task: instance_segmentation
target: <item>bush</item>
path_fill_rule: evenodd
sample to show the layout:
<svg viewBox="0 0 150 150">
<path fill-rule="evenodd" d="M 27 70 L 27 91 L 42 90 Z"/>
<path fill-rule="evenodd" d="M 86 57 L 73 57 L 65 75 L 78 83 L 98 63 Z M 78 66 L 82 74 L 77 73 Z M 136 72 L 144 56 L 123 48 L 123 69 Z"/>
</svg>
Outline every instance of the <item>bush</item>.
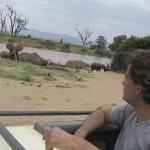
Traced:
<svg viewBox="0 0 150 150">
<path fill-rule="evenodd" d="M 51 49 L 55 47 L 55 43 L 53 41 L 47 40 L 39 39 L 39 43 L 48 49 Z"/>
<path fill-rule="evenodd" d="M 70 52 L 70 44 L 68 43 L 64 43 L 61 48 L 61 52 Z"/>
<path fill-rule="evenodd" d="M 17 42 L 16 41 L 16 39 L 14 38 L 10 38 L 9 37 L 8 42 L 13 43 Z"/>
<path fill-rule="evenodd" d="M 95 54 L 99 56 L 104 57 L 112 58 L 113 54 L 111 51 L 107 50 L 99 50 L 101 51 L 97 50 L 96 49 Z"/>
<path fill-rule="evenodd" d="M 89 51 L 85 48 L 83 48 L 82 47 L 81 52 L 85 52 L 84 53 Z"/>
<path fill-rule="evenodd" d="M 44 59 L 37 54 L 36 52 L 34 53 L 25 53 L 23 52 L 19 54 L 20 61 L 27 62 L 31 62 L 36 65 L 45 66 L 48 64 L 48 60 Z"/>
<path fill-rule="evenodd" d="M 116 53 L 115 54 L 111 65 L 111 69 L 114 71 L 117 71 L 122 72 L 126 70 L 125 60 L 129 53 L 129 52 L 120 51 Z"/>
<path fill-rule="evenodd" d="M 69 62 L 68 60 L 65 66 L 70 68 L 81 69 L 87 69 L 89 66 L 89 64 L 83 62 L 78 60 L 72 61 L 70 60 Z"/>
<path fill-rule="evenodd" d="M 33 81 L 32 76 L 31 78 L 30 74 L 25 74 L 19 79 L 27 82 L 29 82 Z"/>
<path fill-rule="evenodd" d="M 150 48 L 150 36 L 139 38 L 140 37 L 131 36 L 131 37 L 123 41 L 120 45 L 116 51 L 113 59 L 112 62 L 111 66 L 112 70 L 121 72 L 126 70 L 126 66 L 127 67 L 125 63 L 126 58 L 128 57 L 129 53 L 136 49 L 146 49 Z"/>
<path fill-rule="evenodd" d="M 31 39 L 32 37 L 29 33 L 27 36 L 28 39 Z"/>
</svg>

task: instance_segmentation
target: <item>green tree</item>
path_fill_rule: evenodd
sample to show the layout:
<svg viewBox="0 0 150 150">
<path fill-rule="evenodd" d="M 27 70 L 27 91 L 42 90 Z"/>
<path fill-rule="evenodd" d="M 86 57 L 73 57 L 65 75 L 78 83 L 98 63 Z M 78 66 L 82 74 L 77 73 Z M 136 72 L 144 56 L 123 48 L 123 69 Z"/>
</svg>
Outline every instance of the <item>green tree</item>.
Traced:
<svg viewBox="0 0 150 150">
<path fill-rule="evenodd" d="M 130 52 L 136 49 L 149 49 L 150 47 L 150 36 L 142 37 L 142 38 L 134 36 L 131 36 L 131 37 L 127 39 L 123 42 L 120 45 L 116 51 L 113 58 L 111 66 L 112 70 L 117 71 L 121 71 L 121 72 L 126 70 L 126 66 L 127 68 L 125 61 Z"/>
<path fill-rule="evenodd" d="M 102 54 L 106 49 L 107 41 L 105 37 L 101 35 L 100 34 L 96 40 L 97 45 L 97 49 L 96 49 L 95 53 L 99 55 L 104 55 Z"/>
<path fill-rule="evenodd" d="M 117 49 L 122 42 L 123 41 L 127 39 L 127 36 L 125 35 L 119 35 L 115 37 L 114 36 L 113 43 L 111 44 L 109 44 L 108 48 L 113 52 Z"/>
</svg>

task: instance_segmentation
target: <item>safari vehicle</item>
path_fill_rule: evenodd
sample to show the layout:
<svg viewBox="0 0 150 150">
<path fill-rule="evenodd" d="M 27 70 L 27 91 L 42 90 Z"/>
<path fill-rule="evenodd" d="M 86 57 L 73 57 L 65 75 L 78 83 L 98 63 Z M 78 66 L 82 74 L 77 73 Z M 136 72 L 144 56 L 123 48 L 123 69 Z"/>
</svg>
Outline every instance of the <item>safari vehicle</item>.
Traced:
<svg viewBox="0 0 150 150">
<path fill-rule="evenodd" d="M 4 126 L 1 122 L 0 125 L 0 150 L 44 150 L 45 148 L 45 143 L 42 139 L 44 132 L 48 130 L 50 128 L 56 127 L 60 127 L 61 128 L 69 133 L 74 134 L 74 133 L 78 127 L 82 124 L 83 120 L 72 120 L 70 121 L 65 121 L 45 122 L 37 122 L 36 121 L 34 125 L 14 126 Z M 103 127 L 98 129 L 90 134 L 86 137 L 86 140 L 90 142 L 102 150 L 113 150 L 115 143 L 119 133 L 118 127 L 112 124 L 108 124 Z M 93 112 L 91 111 L 46 111 L 42 112 L 32 111 L 8 111 L 1 111 L 0 114 L 1 117 L 14 116 L 31 116 L 60 115 L 88 115 Z M 58 150 L 55 147 L 54 150 Z"/>
</svg>

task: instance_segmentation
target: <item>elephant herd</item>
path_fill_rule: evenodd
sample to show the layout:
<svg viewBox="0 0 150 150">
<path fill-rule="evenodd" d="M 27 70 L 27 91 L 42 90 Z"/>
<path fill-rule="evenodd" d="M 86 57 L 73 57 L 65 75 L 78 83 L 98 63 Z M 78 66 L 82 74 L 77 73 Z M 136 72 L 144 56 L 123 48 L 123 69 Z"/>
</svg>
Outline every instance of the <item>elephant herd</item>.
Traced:
<svg viewBox="0 0 150 150">
<path fill-rule="evenodd" d="M 17 56 L 17 60 L 19 61 L 19 57 L 18 53 L 23 50 L 23 46 L 19 45 L 21 44 L 12 43 L 8 43 L 7 42 L 6 47 L 9 51 L 10 52 L 4 51 L 3 50 L 0 54 L 1 58 L 10 58 L 10 60 L 15 60 Z M 90 67 L 92 71 L 96 70 L 97 71 L 101 71 L 102 68 L 104 71 L 104 72 L 110 70 L 110 66 L 108 65 L 106 66 L 100 63 L 97 63 L 95 62 L 91 64 Z M 46 63 L 47 65 L 47 62 Z"/>
<path fill-rule="evenodd" d="M 19 45 L 21 44 L 12 43 L 8 43 L 7 42 L 6 47 L 9 51 L 10 52 L 4 51 L 3 50 L 0 54 L 1 58 L 10 58 L 10 60 L 15 60 L 17 56 L 17 60 L 19 61 L 19 57 L 18 53 L 23 50 L 23 46 Z"/>
</svg>

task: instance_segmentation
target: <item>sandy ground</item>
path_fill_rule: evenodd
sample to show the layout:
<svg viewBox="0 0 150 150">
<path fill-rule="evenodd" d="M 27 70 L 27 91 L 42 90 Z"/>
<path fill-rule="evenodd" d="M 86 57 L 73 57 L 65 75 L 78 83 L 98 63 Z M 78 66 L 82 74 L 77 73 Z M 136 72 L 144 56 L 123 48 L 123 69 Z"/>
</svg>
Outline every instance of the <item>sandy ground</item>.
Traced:
<svg viewBox="0 0 150 150">
<path fill-rule="evenodd" d="M 69 111 L 94 110 L 99 107 L 105 107 L 113 105 L 125 103 L 122 99 L 122 85 L 121 83 L 123 79 L 123 75 L 118 73 L 110 72 L 94 72 L 92 78 L 88 79 L 83 82 L 76 81 L 72 81 L 60 79 L 59 81 L 53 81 L 46 83 L 41 83 L 40 85 L 37 83 L 28 83 L 24 82 L 5 79 L 0 78 L 0 88 L 1 92 L 0 97 L 0 111 Z M 78 120 L 83 119 L 87 116 L 38 116 L 40 117 L 30 116 L 8 117 L 0 116 L 0 122 L 6 125 L 34 124 L 34 122 L 64 120 Z"/>
</svg>

